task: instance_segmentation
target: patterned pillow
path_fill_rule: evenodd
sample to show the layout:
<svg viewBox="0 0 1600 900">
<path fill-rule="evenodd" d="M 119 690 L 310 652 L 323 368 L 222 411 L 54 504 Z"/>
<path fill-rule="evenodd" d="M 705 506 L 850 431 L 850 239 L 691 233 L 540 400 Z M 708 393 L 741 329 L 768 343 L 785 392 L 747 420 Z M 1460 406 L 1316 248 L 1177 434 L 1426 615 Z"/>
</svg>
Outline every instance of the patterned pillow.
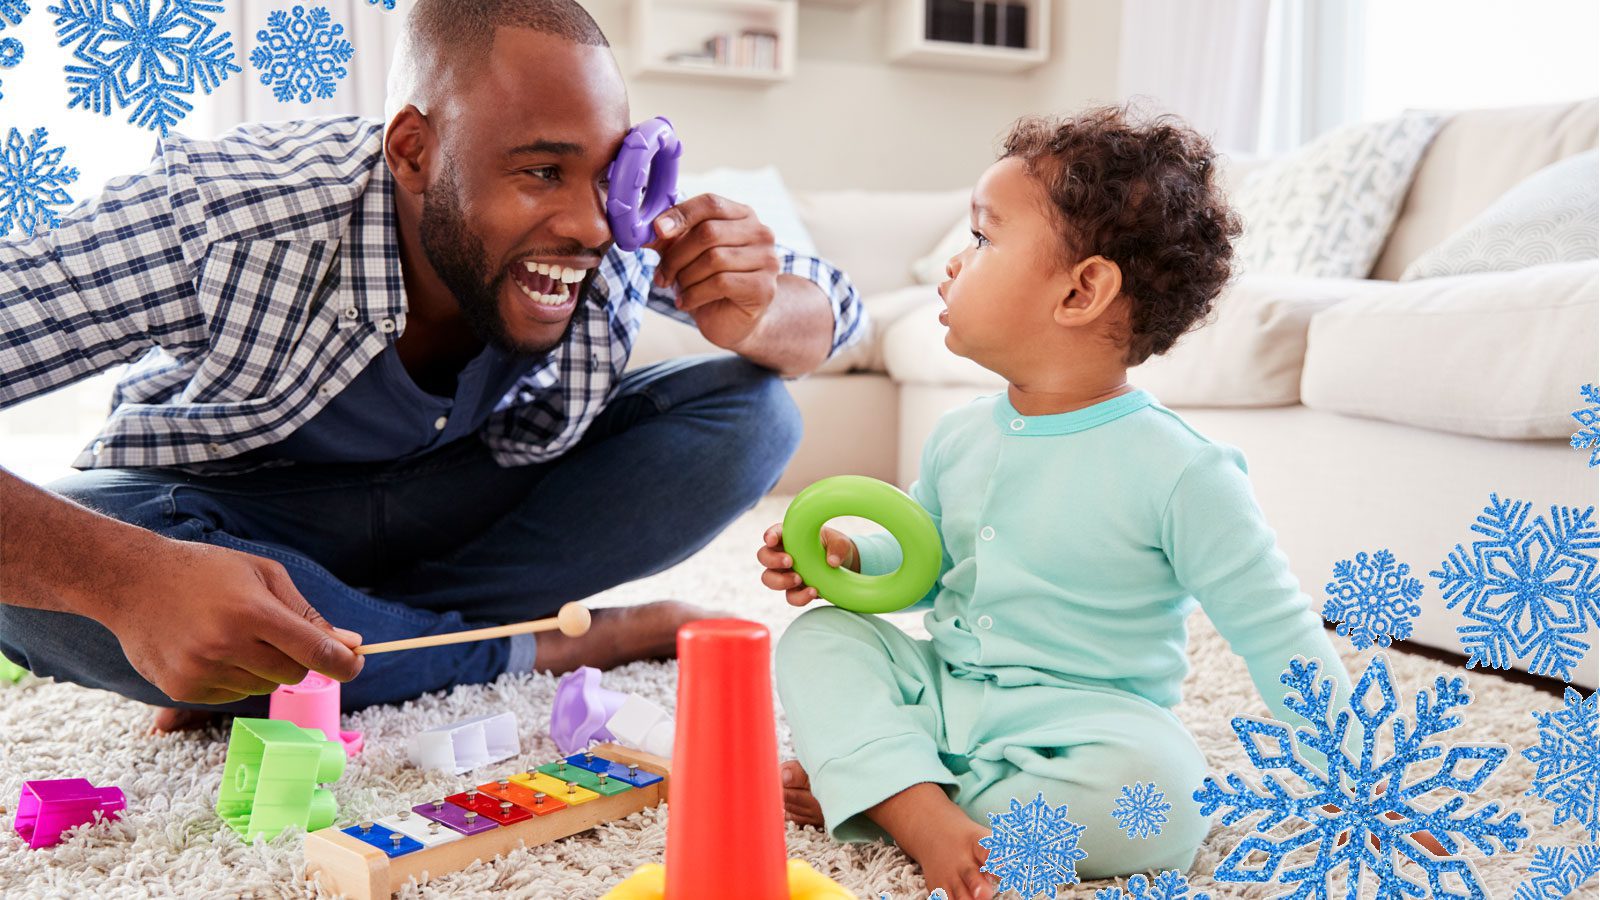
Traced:
<svg viewBox="0 0 1600 900">
<path fill-rule="evenodd" d="M 1443 120 L 1436 115 L 1410 114 L 1395 119 L 1345 126 L 1317 138 L 1300 149 L 1251 173 L 1235 196 L 1235 205 L 1246 227 L 1236 249 L 1236 265 L 1240 272 L 1346 278 L 1365 278 L 1379 256 L 1409 186 L 1418 161 Z"/>
<path fill-rule="evenodd" d="M 1510 271 L 1541 264 L 1596 259 L 1600 251 L 1600 152 L 1589 151 L 1549 165 L 1520 182 L 1458 231 L 1411 263 L 1402 274 L 1401 281 L 1491 271 Z"/>
</svg>

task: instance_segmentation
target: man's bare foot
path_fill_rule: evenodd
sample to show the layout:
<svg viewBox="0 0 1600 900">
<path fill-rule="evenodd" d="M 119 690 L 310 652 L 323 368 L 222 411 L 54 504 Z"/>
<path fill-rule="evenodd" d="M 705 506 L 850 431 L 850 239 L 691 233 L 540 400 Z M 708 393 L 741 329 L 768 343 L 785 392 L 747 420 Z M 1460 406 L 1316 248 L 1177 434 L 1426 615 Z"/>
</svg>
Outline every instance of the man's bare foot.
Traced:
<svg viewBox="0 0 1600 900">
<path fill-rule="evenodd" d="M 178 708 L 158 707 L 150 731 L 153 735 L 201 729 L 210 725 L 221 718 L 221 714 L 208 711 Z"/>
<path fill-rule="evenodd" d="M 978 842 L 990 834 L 990 830 L 972 820 L 948 797 L 940 786 L 925 782 L 908 788 L 867 810 L 866 815 L 886 830 L 903 850 L 921 866 L 929 892 L 942 889 L 951 900 L 994 900 L 996 881 L 992 875 L 979 871 L 989 854 Z"/>
<path fill-rule="evenodd" d="M 636 661 L 674 658 L 676 651 L 676 635 L 679 627 L 687 622 L 719 616 L 685 602 L 666 600 L 634 606 L 594 609 L 590 629 L 582 636 L 568 637 L 554 631 L 538 633 L 535 657 L 535 670 L 560 675 L 586 665 L 605 670 Z"/>
<path fill-rule="evenodd" d="M 824 827 L 824 822 L 819 803 L 811 792 L 808 775 L 797 760 L 789 760 L 781 763 L 780 770 L 786 819 L 802 826 Z"/>
</svg>

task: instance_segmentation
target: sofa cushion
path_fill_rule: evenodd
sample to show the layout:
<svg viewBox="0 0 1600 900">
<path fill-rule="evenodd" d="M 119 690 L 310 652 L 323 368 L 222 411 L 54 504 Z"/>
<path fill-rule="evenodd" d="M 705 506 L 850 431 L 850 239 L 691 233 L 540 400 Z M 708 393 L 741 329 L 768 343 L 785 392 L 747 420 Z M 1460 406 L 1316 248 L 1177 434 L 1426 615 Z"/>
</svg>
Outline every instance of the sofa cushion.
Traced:
<svg viewBox="0 0 1600 900">
<path fill-rule="evenodd" d="M 1364 278 L 1378 257 L 1403 200 L 1416 164 L 1442 121 L 1436 116 L 1412 114 L 1393 119 L 1341 127 L 1254 171 L 1234 194 L 1235 206 L 1245 225 L 1236 247 L 1235 262 L 1240 272 L 1347 278 Z"/>
<path fill-rule="evenodd" d="M 1301 373 L 1306 347 L 1306 333 L 1312 317 L 1335 303 L 1365 294 L 1380 285 L 1364 280 L 1268 275 L 1244 275 L 1235 280 L 1218 299 L 1209 322 L 1183 336 L 1167 354 L 1154 357 L 1129 371 L 1129 381 L 1150 391 L 1169 407 L 1267 407 L 1299 403 Z"/>
<path fill-rule="evenodd" d="M 1572 103 L 1465 111 L 1453 114 L 1424 153 L 1384 250 L 1372 270 L 1371 278 L 1397 280 L 1410 263 L 1453 233 L 1523 179 L 1551 163 L 1595 147 L 1600 126 L 1600 103 L 1592 99 Z"/>
<path fill-rule="evenodd" d="M 949 350 L 943 343 L 947 328 L 938 321 L 938 313 L 944 307 L 933 286 L 924 286 L 919 289 L 926 291 L 928 299 L 905 310 L 893 325 L 882 329 L 881 348 L 884 367 L 894 382 L 941 386 L 973 386 L 988 390 L 1004 389 L 1006 382 L 1000 376 Z"/>
<path fill-rule="evenodd" d="M 1497 271 L 1510 271 L 1538 264 L 1596 259 L 1600 251 L 1600 153 L 1590 150 L 1545 167 L 1517 185 L 1461 229 L 1408 266 L 1400 280 Z"/>
<path fill-rule="evenodd" d="M 678 192 L 684 199 L 706 193 L 716 194 L 751 207 L 757 216 L 773 233 L 776 242 L 812 256 L 816 251 L 813 239 L 802 222 L 792 197 L 776 167 L 770 165 L 757 169 L 716 168 L 703 173 L 683 173 L 678 180 Z"/>
<path fill-rule="evenodd" d="M 1302 401 L 1308 407 L 1482 437 L 1517 439 L 1569 437 L 1574 430 L 1570 412 L 1577 407 L 1578 385 L 1592 381 L 1600 358 L 1596 294 L 1600 287 L 1600 263 L 1590 261 L 1537 266 L 1516 271 L 1388 283 L 1362 297 L 1337 304 L 1312 317 L 1301 389 Z"/>
<path fill-rule="evenodd" d="M 795 192 L 797 210 L 816 243 L 820 255 L 844 270 L 863 297 L 912 285 L 911 264 L 928 251 L 956 218 L 964 214 L 970 199 L 970 188 L 946 191 L 872 191 L 856 190 Z"/>
</svg>

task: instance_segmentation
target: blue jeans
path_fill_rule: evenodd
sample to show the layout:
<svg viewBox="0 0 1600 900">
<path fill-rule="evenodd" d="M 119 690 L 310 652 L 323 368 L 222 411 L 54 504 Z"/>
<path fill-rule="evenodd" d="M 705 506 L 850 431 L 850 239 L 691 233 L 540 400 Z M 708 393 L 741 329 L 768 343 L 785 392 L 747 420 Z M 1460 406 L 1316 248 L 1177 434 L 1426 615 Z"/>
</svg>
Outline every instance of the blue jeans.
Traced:
<svg viewBox="0 0 1600 900">
<path fill-rule="evenodd" d="M 369 643 L 553 615 L 558 606 L 666 569 L 695 553 L 772 488 L 799 441 L 800 415 L 776 375 L 734 356 L 670 361 L 629 373 L 577 447 L 555 461 L 502 469 L 474 437 L 419 458 L 386 464 L 292 466 L 234 475 L 199 476 L 172 469 L 90 470 L 51 484 L 51 490 L 92 509 L 170 537 L 232 548 L 282 562 L 305 598 L 333 625 L 357 631 Z M 0 604 L 0 653 L 40 675 L 112 691 L 150 704 L 178 706 L 133 670 L 113 633 L 87 617 Z M 342 689 L 345 709 L 401 701 L 456 684 L 488 682 L 508 670 L 514 650 L 509 638 L 370 656 L 361 674 Z M 212 709 L 264 716 L 267 697 L 253 697 Z"/>
</svg>

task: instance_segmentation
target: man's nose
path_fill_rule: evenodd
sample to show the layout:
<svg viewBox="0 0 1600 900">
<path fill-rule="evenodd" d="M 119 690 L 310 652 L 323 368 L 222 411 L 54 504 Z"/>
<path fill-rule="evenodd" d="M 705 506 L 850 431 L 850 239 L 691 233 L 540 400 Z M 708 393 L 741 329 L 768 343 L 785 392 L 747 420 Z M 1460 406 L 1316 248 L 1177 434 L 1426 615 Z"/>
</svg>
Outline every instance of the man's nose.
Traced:
<svg viewBox="0 0 1600 900">
<path fill-rule="evenodd" d="M 612 233 L 605 215 L 605 192 L 594 187 L 584 187 L 578 189 L 557 223 L 557 229 L 563 237 L 577 242 L 587 248 L 599 248 L 612 240 Z"/>
</svg>

